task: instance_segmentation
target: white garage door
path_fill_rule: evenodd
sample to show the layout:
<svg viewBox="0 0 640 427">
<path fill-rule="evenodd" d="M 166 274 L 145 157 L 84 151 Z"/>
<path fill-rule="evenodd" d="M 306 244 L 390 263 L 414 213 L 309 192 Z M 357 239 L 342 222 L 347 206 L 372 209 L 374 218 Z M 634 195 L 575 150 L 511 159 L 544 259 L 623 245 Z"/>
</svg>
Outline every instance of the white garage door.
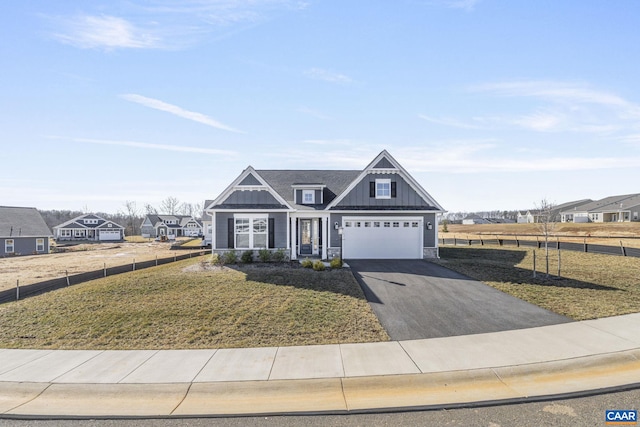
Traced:
<svg viewBox="0 0 640 427">
<path fill-rule="evenodd" d="M 348 259 L 421 259 L 423 255 L 423 218 L 359 218 L 343 217 L 343 258 Z"/>
<path fill-rule="evenodd" d="M 100 230 L 99 235 L 99 240 L 103 241 L 114 240 L 120 240 L 120 231 L 118 230 Z"/>
</svg>

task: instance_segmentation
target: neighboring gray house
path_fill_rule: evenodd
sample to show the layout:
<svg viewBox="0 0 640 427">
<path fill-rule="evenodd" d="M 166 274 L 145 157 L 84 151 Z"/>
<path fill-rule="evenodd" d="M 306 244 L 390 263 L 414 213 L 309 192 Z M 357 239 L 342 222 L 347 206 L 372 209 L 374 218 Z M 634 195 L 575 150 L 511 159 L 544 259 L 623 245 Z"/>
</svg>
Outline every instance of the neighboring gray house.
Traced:
<svg viewBox="0 0 640 427">
<path fill-rule="evenodd" d="M 111 221 L 94 214 L 85 214 L 72 219 L 61 224 L 53 227 L 55 241 L 116 241 L 123 240 L 125 236 L 124 227 Z"/>
<path fill-rule="evenodd" d="M 283 249 L 293 259 L 311 256 L 327 259 L 342 255 L 346 259 L 434 258 L 438 256 L 438 216 L 445 211 L 387 151 L 383 151 L 363 170 L 256 170 L 249 166 L 204 210 L 212 216 L 212 251 L 219 254 L 231 250 Z"/>
<path fill-rule="evenodd" d="M 204 210 L 202 216 L 203 242 L 203 246 L 211 245 L 212 241 L 212 229 L 213 231 L 212 224 L 211 216 Z M 214 200 L 205 200 L 204 205 L 205 208 L 209 206 Z"/>
<path fill-rule="evenodd" d="M 607 197 L 599 200 L 573 207 L 573 209 L 562 210 L 561 214 L 562 222 L 573 222 L 577 223 L 594 222 L 621 222 L 640 221 L 640 194 L 629 194 Z"/>
<path fill-rule="evenodd" d="M 23 255 L 42 254 L 48 254 L 50 249 L 51 232 L 37 209 L 28 207 L 12 207 L 0 206 L 0 257 Z"/>
<path fill-rule="evenodd" d="M 203 235 L 202 223 L 191 216 L 185 215 L 166 215 L 148 214 L 143 221 L 141 228 L 141 233 L 144 238 L 156 238 L 165 236 L 171 239 L 177 237 L 197 237 Z"/>
</svg>

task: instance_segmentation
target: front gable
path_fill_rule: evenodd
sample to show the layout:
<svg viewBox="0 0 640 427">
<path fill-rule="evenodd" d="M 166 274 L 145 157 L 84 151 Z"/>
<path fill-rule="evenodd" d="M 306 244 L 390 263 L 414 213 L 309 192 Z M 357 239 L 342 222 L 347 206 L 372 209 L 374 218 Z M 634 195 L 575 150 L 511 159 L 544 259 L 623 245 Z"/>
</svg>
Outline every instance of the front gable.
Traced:
<svg viewBox="0 0 640 427">
<path fill-rule="evenodd" d="M 242 209 L 246 210 L 269 209 L 291 209 L 288 204 L 250 165 L 234 182 L 223 191 L 220 196 L 212 202 L 208 209 Z"/>
<path fill-rule="evenodd" d="M 333 210 L 426 210 L 438 212 L 442 212 L 443 208 L 412 178 L 386 150 L 380 153 L 347 188 L 344 192 L 337 197 L 327 208 Z"/>
</svg>

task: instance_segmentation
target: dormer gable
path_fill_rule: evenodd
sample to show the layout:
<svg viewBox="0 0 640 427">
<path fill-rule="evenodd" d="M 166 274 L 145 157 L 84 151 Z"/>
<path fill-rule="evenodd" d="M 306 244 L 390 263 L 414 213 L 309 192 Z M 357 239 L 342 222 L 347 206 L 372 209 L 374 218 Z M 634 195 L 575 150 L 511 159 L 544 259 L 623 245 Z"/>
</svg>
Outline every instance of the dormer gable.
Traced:
<svg viewBox="0 0 640 427">
<path fill-rule="evenodd" d="M 327 186 L 323 184 L 305 183 L 295 183 L 291 186 L 294 193 L 294 203 L 302 205 L 322 205 L 324 202 L 324 190 Z"/>
<path fill-rule="evenodd" d="M 229 209 L 235 208 L 258 209 L 282 209 L 291 208 L 289 204 L 265 181 L 253 167 L 249 166 L 235 179 L 233 183 L 226 188 L 210 205 L 207 209 L 214 209 L 218 208 Z"/>
</svg>

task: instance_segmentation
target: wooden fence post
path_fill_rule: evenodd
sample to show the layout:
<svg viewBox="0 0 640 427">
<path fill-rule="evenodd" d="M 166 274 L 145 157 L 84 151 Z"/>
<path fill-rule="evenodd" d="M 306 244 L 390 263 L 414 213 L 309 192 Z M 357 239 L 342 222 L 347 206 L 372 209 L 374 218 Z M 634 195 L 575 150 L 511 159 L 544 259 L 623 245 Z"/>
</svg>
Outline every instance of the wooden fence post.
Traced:
<svg viewBox="0 0 640 427">
<path fill-rule="evenodd" d="M 533 278 L 536 278 L 536 250 L 533 250 Z"/>
<path fill-rule="evenodd" d="M 559 248 L 558 249 L 558 272 L 557 277 L 560 278 L 561 276 L 561 252 Z"/>
<path fill-rule="evenodd" d="M 158 257 L 156 254 L 155 261 L 155 265 L 157 268 L 158 264 Z"/>
<path fill-rule="evenodd" d="M 133 269 L 134 272 L 135 270 L 135 257 L 133 260 L 133 265 L 132 263 Z"/>
<path fill-rule="evenodd" d="M 68 274 L 68 270 L 65 270 L 66 280 L 67 286 L 70 286 L 69 276 Z"/>
<path fill-rule="evenodd" d="M 620 244 L 622 253 L 623 254 L 621 255 L 626 257 L 626 249 L 623 244 L 622 240 L 620 240 Z"/>
<path fill-rule="evenodd" d="M 16 286 L 16 301 L 18 301 L 20 297 L 19 280 L 20 279 L 17 279 Z"/>
<path fill-rule="evenodd" d="M 588 252 L 588 246 L 586 236 L 584 239 L 584 251 L 585 253 Z"/>
<path fill-rule="evenodd" d="M 105 262 L 103 266 L 104 277 L 107 277 L 106 264 Z"/>
</svg>

